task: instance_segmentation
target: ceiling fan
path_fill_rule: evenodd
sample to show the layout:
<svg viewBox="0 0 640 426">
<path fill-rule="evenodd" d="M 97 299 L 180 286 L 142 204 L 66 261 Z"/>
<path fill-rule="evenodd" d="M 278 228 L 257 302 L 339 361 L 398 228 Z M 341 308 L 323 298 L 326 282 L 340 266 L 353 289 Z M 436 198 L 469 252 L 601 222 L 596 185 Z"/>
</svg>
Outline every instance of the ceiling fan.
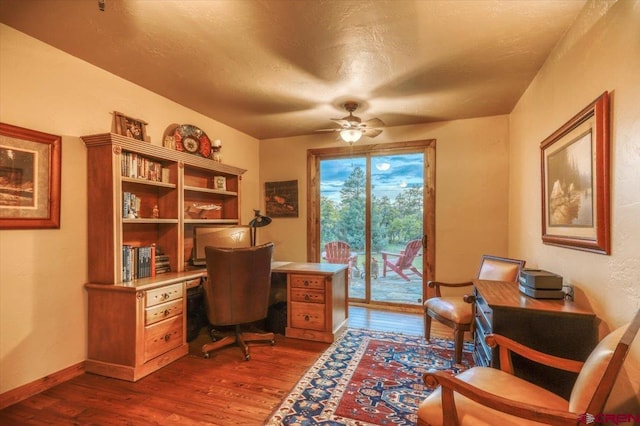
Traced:
<svg viewBox="0 0 640 426">
<path fill-rule="evenodd" d="M 330 129 L 322 129 L 318 131 L 334 131 L 339 133 L 342 140 L 350 144 L 358 141 L 363 135 L 369 137 L 377 137 L 382 131 L 382 129 L 385 125 L 383 121 L 378 118 L 373 118 L 363 122 L 360 117 L 354 116 L 353 112 L 358 108 L 359 104 L 355 102 L 349 101 L 344 104 L 345 110 L 349 112 L 348 116 L 338 119 L 332 119 L 330 120 L 340 125 L 340 128 Z"/>
</svg>

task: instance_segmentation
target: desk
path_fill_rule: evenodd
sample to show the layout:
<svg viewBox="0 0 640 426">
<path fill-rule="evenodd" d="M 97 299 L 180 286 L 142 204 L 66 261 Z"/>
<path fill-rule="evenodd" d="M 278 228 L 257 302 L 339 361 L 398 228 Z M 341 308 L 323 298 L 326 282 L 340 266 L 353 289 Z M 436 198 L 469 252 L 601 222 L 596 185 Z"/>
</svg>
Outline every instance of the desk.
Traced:
<svg viewBox="0 0 640 426">
<path fill-rule="evenodd" d="M 597 343 L 597 331 L 595 321 L 595 315 L 591 312 L 577 307 L 573 302 L 564 300 L 534 299 L 523 294 L 519 291 L 517 283 L 481 280 L 474 280 L 475 312 L 475 343 L 474 358 L 477 365 L 500 367 L 496 350 L 488 347 L 483 340 L 487 334 L 494 333 L 503 335 L 535 349 L 549 354 L 581 361 L 585 360 Z M 514 354 L 513 359 L 515 374 L 556 393 L 568 399 L 576 374 L 553 369 L 530 361 Z"/>
<path fill-rule="evenodd" d="M 272 274 L 286 275 L 287 323 L 285 334 L 287 337 L 326 342 L 330 343 L 346 329 L 348 316 L 348 282 L 347 265 L 320 263 L 272 262 Z"/>
</svg>

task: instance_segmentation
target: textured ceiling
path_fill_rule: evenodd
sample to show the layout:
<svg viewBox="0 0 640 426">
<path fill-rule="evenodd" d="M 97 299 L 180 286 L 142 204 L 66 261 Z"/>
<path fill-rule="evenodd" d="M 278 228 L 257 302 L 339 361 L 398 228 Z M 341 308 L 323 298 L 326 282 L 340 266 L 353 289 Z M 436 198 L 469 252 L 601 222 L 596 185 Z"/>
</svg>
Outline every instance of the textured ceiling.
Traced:
<svg viewBox="0 0 640 426">
<path fill-rule="evenodd" d="M 393 126 L 509 113 L 549 54 L 585 4 L 585 0 L 391 0 L 350 1 L 346 0 L 104 0 L 105 10 L 100 12 L 98 0 L 0 0 L 0 21 L 53 46 L 259 139 L 309 134 L 336 126 L 328 119 L 347 115 L 342 106 L 349 99 L 362 104 L 355 114 L 364 120 L 376 117 Z"/>
</svg>

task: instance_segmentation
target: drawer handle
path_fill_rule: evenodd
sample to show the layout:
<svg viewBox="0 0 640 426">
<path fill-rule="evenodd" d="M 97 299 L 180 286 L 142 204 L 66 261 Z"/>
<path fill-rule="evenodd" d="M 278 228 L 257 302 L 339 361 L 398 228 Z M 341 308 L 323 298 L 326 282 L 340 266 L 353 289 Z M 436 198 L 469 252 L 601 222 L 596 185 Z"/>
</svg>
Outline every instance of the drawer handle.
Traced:
<svg viewBox="0 0 640 426">
<path fill-rule="evenodd" d="M 305 294 L 304 299 L 308 301 L 310 298 L 308 294 Z"/>
<path fill-rule="evenodd" d="M 166 334 L 164 337 L 164 341 L 167 342 L 169 341 L 171 336 L 169 335 L 171 334 Z"/>
<path fill-rule="evenodd" d="M 168 310 L 165 310 L 163 314 L 165 317 L 169 315 L 170 313 L 171 312 L 167 309 Z"/>
<path fill-rule="evenodd" d="M 309 286 L 310 282 L 307 280 L 305 280 L 304 283 L 305 286 Z"/>
<path fill-rule="evenodd" d="M 310 321 L 310 317 L 309 315 L 305 315 L 304 319 L 306 320 L 304 321 Z"/>
<path fill-rule="evenodd" d="M 167 293 L 163 293 L 165 294 L 162 294 L 161 299 L 164 300 L 168 299 L 171 296 Z"/>
</svg>

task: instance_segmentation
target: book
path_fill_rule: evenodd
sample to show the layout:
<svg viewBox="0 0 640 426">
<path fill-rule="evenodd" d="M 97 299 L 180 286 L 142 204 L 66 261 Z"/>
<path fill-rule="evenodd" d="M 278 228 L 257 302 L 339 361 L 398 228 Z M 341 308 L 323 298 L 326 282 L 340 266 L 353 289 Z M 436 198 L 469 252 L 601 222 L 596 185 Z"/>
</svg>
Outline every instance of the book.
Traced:
<svg viewBox="0 0 640 426">
<path fill-rule="evenodd" d="M 133 277 L 131 269 L 131 257 L 132 247 L 129 245 L 122 245 L 122 281 L 125 282 L 131 281 Z"/>
</svg>

